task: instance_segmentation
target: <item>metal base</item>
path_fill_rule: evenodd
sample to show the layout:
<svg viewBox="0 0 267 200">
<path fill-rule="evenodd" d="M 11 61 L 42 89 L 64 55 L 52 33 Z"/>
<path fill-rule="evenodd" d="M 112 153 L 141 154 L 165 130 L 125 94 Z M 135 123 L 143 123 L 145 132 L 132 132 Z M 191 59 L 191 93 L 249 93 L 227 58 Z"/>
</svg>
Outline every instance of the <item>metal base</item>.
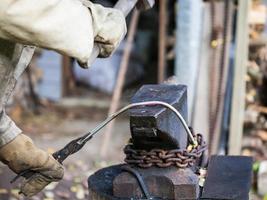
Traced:
<svg viewBox="0 0 267 200">
<path fill-rule="evenodd" d="M 121 166 L 123 165 L 114 165 L 116 166 L 112 166 L 98 170 L 97 172 L 90 176 L 88 180 L 89 194 L 89 199 L 92 200 L 116 200 L 120 199 L 114 196 L 113 195 L 113 181 L 119 174 L 123 172 Z"/>
<path fill-rule="evenodd" d="M 197 199 L 199 194 L 198 177 L 189 169 L 178 169 L 174 167 L 162 169 L 161 168 L 139 169 L 137 170 L 143 178 L 144 182 L 147 186 L 148 190 L 152 197 L 163 199 L 190 200 Z M 125 199 L 136 199 L 145 198 L 135 177 L 131 174 L 122 170 L 122 165 L 116 165 L 109 167 L 100 170 L 88 178 L 89 192 L 89 199 L 94 200 L 104 200 L 108 199 L 112 200 Z"/>
<path fill-rule="evenodd" d="M 198 176 L 194 174 L 192 170 L 188 168 L 184 169 L 178 169 L 175 167 L 164 168 L 152 167 L 148 169 L 134 168 L 142 177 L 145 184 L 151 196 L 162 199 L 189 200 L 197 199 L 199 195 Z M 122 198 L 132 197 L 135 198 L 145 198 L 136 178 L 131 174 L 127 172 L 123 172 L 114 179 L 113 184 L 113 192 L 114 196 Z"/>
</svg>

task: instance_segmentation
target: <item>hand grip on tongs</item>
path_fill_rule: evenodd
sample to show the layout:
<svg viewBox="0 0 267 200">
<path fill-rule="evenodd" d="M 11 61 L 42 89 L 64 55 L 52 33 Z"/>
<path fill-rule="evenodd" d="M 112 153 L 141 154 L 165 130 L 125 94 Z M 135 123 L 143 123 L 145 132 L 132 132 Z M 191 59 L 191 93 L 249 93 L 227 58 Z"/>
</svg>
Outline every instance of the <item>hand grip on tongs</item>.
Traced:
<svg viewBox="0 0 267 200">
<path fill-rule="evenodd" d="M 139 0 L 127 0 L 127 2 L 124 0 L 120 0 L 115 4 L 114 8 L 120 10 L 124 14 L 125 18 L 135 6 L 138 1 Z M 89 68 L 98 56 L 100 52 L 99 46 L 95 43 L 93 49 L 92 53 L 87 63 L 87 65 Z"/>
<path fill-rule="evenodd" d="M 88 141 L 94 136 L 90 134 L 92 133 L 89 133 L 84 136 L 77 139 L 73 140 L 70 142 L 63 148 L 59 150 L 52 154 L 53 157 L 61 164 L 63 164 L 63 161 L 69 156 L 79 151 L 86 143 Z M 15 178 L 11 180 L 11 183 L 14 183 L 19 177 L 23 177 L 26 179 L 28 179 L 35 174 L 41 172 L 37 172 L 29 169 L 18 174 Z M 89 135 L 90 137 L 87 136 Z M 85 139 L 86 137 L 86 141 Z"/>
</svg>

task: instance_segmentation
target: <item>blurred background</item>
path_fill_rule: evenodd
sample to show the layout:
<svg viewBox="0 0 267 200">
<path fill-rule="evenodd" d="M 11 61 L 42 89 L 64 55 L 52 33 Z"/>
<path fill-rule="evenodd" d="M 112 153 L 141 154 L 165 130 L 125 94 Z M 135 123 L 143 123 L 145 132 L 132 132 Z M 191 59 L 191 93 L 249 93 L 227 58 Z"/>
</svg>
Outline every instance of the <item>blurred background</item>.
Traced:
<svg viewBox="0 0 267 200">
<path fill-rule="evenodd" d="M 267 59 L 267 0 L 157 0 L 154 8 L 146 12 L 134 12 L 127 18 L 128 30 L 128 35 L 111 58 L 105 59 L 97 59 L 90 69 L 83 69 L 71 58 L 43 49 L 38 49 L 30 65 L 17 84 L 16 89 L 8 104 L 7 111 L 11 117 L 25 133 L 31 136 L 37 145 L 51 153 L 61 148 L 69 141 L 91 130 L 108 116 L 119 108 L 130 103 L 131 98 L 138 89 L 144 84 L 154 84 L 166 82 L 177 84 L 184 84 L 188 86 L 188 105 L 189 115 L 188 124 L 204 135 L 209 144 L 209 154 L 235 155 L 239 154 L 253 156 L 254 160 L 254 178 L 251 193 L 253 200 L 267 199 Z M 88 199 L 87 179 L 95 170 L 116 163 L 122 163 L 124 158 L 123 148 L 130 137 L 129 121 L 126 113 L 113 124 L 102 131 L 79 152 L 67 159 L 65 164 L 66 172 L 64 180 L 57 184 L 51 184 L 40 194 L 32 199 L 36 200 L 41 199 L 47 200 L 60 199 Z M 17 189 L 7 181 L 15 176 L 4 166 L 0 167 L 0 199 L 6 200 L 25 199 L 17 195 Z M 94 2 L 111 7 L 115 4 L 117 0 L 99 0 Z"/>
</svg>

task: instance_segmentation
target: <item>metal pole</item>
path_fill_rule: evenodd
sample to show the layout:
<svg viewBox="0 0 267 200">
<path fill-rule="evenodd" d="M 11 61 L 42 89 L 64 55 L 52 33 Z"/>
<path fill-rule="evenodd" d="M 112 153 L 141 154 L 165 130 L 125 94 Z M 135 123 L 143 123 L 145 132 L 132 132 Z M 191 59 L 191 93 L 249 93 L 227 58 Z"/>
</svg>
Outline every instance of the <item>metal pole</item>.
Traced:
<svg viewBox="0 0 267 200">
<path fill-rule="evenodd" d="M 75 86 L 74 80 L 72 74 L 72 65 L 71 58 L 67 56 L 63 55 L 62 58 L 62 63 L 61 68 L 62 72 L 61 83 L 61 95 L 62 97 L 70 95 L 72 89 L 73 90 Z"/>
<path fill-rule="evenodd" d="M 198 76 L 198 72 L 200 57 L 200 49 L 202 30 L 202 20 L 203 0 L 179 0 L 177 20 L 177 25 L 176 55 L 175 74 L 179 83 L 187 85 L 188 89 L 188 107 L 189 121 L 190 123 L 192 118 L 193 104 L 193 100 L 195 96 L 196 90 L 196 81 Z"/>
</svg>

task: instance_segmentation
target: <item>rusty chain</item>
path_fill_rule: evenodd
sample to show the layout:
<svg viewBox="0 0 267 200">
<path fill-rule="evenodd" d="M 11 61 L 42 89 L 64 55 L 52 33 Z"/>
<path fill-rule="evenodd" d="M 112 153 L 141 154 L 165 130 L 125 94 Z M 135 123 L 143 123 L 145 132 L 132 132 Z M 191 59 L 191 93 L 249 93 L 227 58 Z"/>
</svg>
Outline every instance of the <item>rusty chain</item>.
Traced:
<svg viewBox="0 0 267 200">
<path fill-rule="evenodd" d="M 200 134 L 196 134 L 194 137 L 198 140 L 198 145 L 194 147 L 190 145 L 189 145 L 187 149 L 177 149 L 169 150 L 157 149 L 153 149 L 149 151 L 145 150 L 134 149 L 134 148 L 133 144 L 127 144 L 124 149 L 124 152 L 126 156 L 125 161 L 128 164 L 143 168 L 148 168 L 154 166 L 158 167 L 163 168 L 171 166 L 175 166 L 179 168 L 185 168 L 193 166 L 197 159 L 200 159 L 203 153 L 207 148 L 207 146 L 203 139 L 203 136 Z"/>
</svg>

